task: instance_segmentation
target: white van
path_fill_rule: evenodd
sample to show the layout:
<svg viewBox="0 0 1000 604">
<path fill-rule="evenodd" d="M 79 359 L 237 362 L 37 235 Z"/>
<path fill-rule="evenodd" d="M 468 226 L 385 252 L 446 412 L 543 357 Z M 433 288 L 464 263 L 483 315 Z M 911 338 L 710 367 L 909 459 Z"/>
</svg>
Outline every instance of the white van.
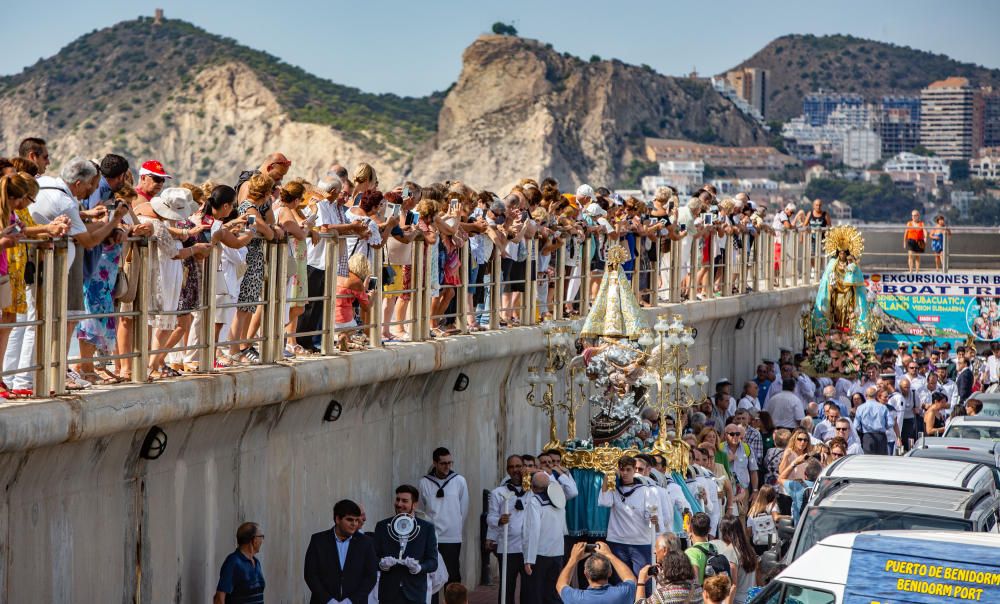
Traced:
<svg viewBox="0 0 1000 604">
<path fill-rule="evenodd" d="M 1000 535 L 993 534 L 941 531 L 878 531 L 874 532 L 839 534 L 825 538 L 802 555 L 751 600 L 752 604 L 860 604 L 883 603 L 938 604 L 944 602 L 1000 602 Z"/>
</svg>

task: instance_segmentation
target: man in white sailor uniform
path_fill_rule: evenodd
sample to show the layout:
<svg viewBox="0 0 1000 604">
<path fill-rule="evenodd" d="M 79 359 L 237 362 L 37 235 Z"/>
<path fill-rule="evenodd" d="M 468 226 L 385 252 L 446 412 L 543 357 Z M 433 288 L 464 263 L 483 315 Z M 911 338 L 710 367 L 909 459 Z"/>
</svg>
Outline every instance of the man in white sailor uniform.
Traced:
<svg viewBox="0 0 1000 604">
<path fill-rule="evenodd" d="M 603 488 L 598 498 L 598 506 L 611 507 L 607 535 L 607 542 L 615 556 L 630 567 L 636 573 L 651 562 L 651 524 L 660 521 L 652 511 L 658 509 L 660 502 L 656 489 L 636 478 L 636 462 L 633 457 L 623 456 L 618 463 L 618 477 L 612 489 Z"/>
<path fill-rule="evenodd" d="M 561 486 L 551 482 L 549 475 L 543 472 L 536 472 L 531 479 L 531 494 L 527 497 L 523 529 L 524 569 L 527 576 L 521 599 L 521 604 L 556 604 L 562 601 L 556 591 L 556 584 L 563 565 L 563 527 L 565 523 L 565 500 L 556 496 L 550 496 L 550 486 L 559 487 L 555 494 L 560 495 Z"/>
<path fill-rule="evenodd" d="M 507 574 L 499 578 L 506 583 L 506 602 L 500 604 L 514 604 L 514 596 L 517 577 L 521 576 L 521 589 L 524 593 L 525 575 L 522 541 L 525 502 L 531 491 L 522 490 L 524 466 L 520 455 L 512 455 L 507 458 L 506 466 L 508 477 L 500 486 L 491 491 L 487 516 L 487 541 L 496 544 L 495 554 L 502 569 L 504 551 L 508 552 Z M 507 524 L 507 541 L 504 540 L 504 528 Z"/>
<path fill-rule="evenodd" d="M 448 449 L 440 447 L 433 451 L 433 469 L 419 481 L 419 491 L 427 517 L 434 525 L 436 530 L 438 549 L 447 569 L 449 582 L 461 582 L 460 558 L 464 524 L 468 514 L 469 498 L 467 483 L 464 477 L 453 471 L 453 459 Z M 432 598 L 432 604 L 436 604 L 438 598 L 436 592 Z"/>
</svg>

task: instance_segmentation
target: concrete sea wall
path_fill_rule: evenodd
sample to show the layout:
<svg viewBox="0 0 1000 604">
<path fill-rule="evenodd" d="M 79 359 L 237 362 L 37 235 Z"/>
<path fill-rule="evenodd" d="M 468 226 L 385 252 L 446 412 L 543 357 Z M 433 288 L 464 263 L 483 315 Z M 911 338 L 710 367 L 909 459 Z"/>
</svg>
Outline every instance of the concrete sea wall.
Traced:
<svg viewBox="0 0 1000 604">
<path fill-rule="evenodd" d="M 525 403 L 527 366 L 541 363 L 545 343 L 540 329 L 526 327 L 274 366 L 258 367 L 143 386 L 121 386 L 74 398 L 4 404 L 0 414 L 0 601 L 12 602 L 205 602 L 214 591 L 222 558 L 235 548 L 235 527 L 245 519 L 260 522 L 266 535 L 261 555 L 269 602 L 302 602 L 308 597 L 302 577 L 302 562 L 309 536 L 332 525 L 332 503 L 346 496 L 366 506 L 368 529 L 391 512 L 393 487 L 416 482 L 429 467 L 431 450 L 446 445 L 469 484 L 471 503 L 463 550 L 464 580 L 471 585 L 478 579 L 478 517 L 482 490 L 494 487 L 502 477 L 502 459 L 510 452 L 536 452 L 548 437 L 543 414 Z M 751 375 L 758 359 L 799 341 L 798 317 L 801 306 L 813 297 L 810 287 L 674 306 L 658 312 L 678 312 L 699 330 L 692 362 L 709 363 L 712 378 L 742 379 Z M 139 458 L 141 442 L 152 424 L 161 427 L 169 438 L 164 455 L 152 461 Z M 339 401 L 343 412 L 336 422 L 322 420 L 331 400 Z M 469 376 L 469 387 L 460 393 L 452 389 L 460 372 Z"/>
</svg>

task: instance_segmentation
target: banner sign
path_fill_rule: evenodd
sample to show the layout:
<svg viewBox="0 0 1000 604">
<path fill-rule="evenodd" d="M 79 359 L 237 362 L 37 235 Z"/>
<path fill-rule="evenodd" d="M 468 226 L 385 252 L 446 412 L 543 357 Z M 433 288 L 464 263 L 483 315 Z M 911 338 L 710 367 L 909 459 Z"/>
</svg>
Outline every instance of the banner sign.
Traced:
<svg viewBox="0 0 1000 604">
<path fill-rule="evenodd" d="M 873 311 L 882 321 L 883 326 L 876 344 L 876 351 L 896 347 L 899 342 L 912 343 L 932 341 L 939 343 L 951 341 L 952 349 L 970 339 L 985 342 L 1000 340 L 1000 273 L 874 273 L 865 276 Z"/>
<path fill-rule="evenodd" d="M 1000 571 L 997 548 L 964 544 L 958 545 L 947 542 L 873 535 L 860 535 L 855 539 L 846 585 L 844 604 L 939 604 L 953 602 L 1000 602 Z"/>
</svg>

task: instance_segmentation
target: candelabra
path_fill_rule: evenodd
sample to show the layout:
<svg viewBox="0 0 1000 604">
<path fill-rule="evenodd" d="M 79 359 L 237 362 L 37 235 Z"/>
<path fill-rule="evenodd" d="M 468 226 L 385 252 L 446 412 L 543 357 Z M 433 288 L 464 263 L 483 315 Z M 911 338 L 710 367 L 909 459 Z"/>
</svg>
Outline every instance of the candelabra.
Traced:
<svg viewBox="0 0 1000 604">
<path fill-rule="evenodd" d="M 526 381 L 530 388 L 526 398 L 528 404 L 542 410 L 549 420 L 549 441 L 545 448 L 555 448 L 559 446 L 556 422 L 556 410 L 567 410 L 569 438 L 575 438 L 575 414 L 581 402 L 585 400 L 583 387 L 588 381 L 583 371 L 574 369 L 566 372 L 567 387 L 565 399 L 556 399 L 555 386 L 560 380 L 559 372 L 563 372 L 571 355 L 575 353 L 575 340 L 573 328 L 567 326 L 555 326 L 544 329 L 543 333 L 546 338 L 546 364 L 540 373 L 538 366 L 529 366 Z M 536 397 L 535 386 L 545 386 L 540 397 Z M 573 388 L 578 385 L 580 396 L 578 401 Z"/>
<path fill-rule="evenodd" d="M 661 315 L 653 327 L 654 335 L 646 330 L 638 340 L 639 345 L 648 350 L 649 354 L 640 382 L 656 394 L 649 397 L 650 402 L 659 412 L 659 433 L 653 449 L 666 452 L 674 447 L 667 440 L 665 418 L 669 411 L 674 415 L 677 435 L 682 434 L 687 411 L 706 397 L 704 388 L 709 380 L 706 366 L 700 365 L 695 369 L 688 366 L 690 359 L 690 348 L 694 343 L 694 333 L 692 329 L 684 326 L 680 315 L 673 315 L 672 322 L 668 323 L 665 315 Z"/>
</svg>

